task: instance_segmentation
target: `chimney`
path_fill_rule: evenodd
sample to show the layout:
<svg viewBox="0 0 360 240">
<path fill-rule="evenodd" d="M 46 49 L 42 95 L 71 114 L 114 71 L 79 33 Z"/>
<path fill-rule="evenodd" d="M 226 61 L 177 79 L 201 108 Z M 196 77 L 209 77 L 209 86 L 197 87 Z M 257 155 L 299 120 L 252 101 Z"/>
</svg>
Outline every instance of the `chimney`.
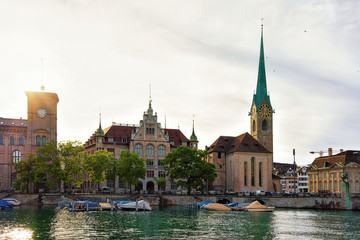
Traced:
<svg viewBox="0 0 360 240">
<path fill-rule="evenodd" d="M 344 152 L 344 149 L 340 149 L 340 153 Z"/>
<path fill-rule="evenodd" d="M 332 148 L 328 148 L 328 156 L 332 156 L 333 151 Z"/>
</svg>

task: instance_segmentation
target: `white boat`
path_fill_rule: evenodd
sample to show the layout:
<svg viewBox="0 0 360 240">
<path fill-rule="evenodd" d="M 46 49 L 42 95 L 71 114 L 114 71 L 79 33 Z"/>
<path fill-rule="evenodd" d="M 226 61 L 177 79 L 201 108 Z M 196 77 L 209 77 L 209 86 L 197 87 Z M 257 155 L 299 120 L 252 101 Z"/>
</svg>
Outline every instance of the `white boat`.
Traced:
<svg viewBox="0 0 360 240">
<path fill-rule="evenodd" d="M 141 201 L 138 201 L 122 203 L 121 202 L 117 203 L 117 207 L 122 210 L 133 211 L 152 211 L 152 209 L 149 203 L 143 200 L 139 200 Z"/>
</svg>

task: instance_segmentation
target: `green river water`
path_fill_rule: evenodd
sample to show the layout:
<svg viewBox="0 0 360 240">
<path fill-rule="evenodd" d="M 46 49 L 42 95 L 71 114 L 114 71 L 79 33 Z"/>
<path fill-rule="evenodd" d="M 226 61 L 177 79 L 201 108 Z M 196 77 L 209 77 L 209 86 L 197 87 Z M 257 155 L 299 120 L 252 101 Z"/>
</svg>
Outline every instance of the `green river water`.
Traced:
<svg viewBox="0 0 360 240">
<path fill-rule="evenodd" d="M 55 208 L 22 206 L 12 210 L 0 211 L 0 239 L 136 239 L 270 239 L 360 239 L 360 212 L 344 211 L 297 210 L 277 209 L 273 212 L 256 213 L 252 212 L 216 212 L 203 210 L 199 211 L 180 207 L 156 208 L 151 212 L 83 212 L 73 213 L 66 210 L 59 210 Z"/>
</svg>

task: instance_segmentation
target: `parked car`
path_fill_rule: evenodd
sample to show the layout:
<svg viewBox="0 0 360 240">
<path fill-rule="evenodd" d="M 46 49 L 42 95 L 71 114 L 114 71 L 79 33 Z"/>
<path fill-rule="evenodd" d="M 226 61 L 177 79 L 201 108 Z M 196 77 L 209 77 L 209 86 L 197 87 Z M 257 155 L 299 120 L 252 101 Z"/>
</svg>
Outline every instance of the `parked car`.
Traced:
<svg viewBox="0 0 360 240">
<path fill-rule="evenodd" d="M 112 192 L 109 187 L 102 187 L 101 192 L 102 193 L 111 193 Z"/>
</svg>

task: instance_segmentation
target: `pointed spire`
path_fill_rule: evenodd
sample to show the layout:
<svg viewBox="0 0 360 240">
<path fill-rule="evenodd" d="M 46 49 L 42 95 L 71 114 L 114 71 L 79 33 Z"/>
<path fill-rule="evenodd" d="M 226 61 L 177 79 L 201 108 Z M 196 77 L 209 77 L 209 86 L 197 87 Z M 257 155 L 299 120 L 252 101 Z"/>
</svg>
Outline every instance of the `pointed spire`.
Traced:
<svg viewBox="0 0 360 240">
<path fill-rule="evenodd" d="M 195 136 L 194 127 L 194 118 L 193 120 L 193 124 L 192 135 L 190 137 L 190 141 L 198 141 L 197 138 L 196 134 Z"/>
<path fill-rule="evenodd" d="M 96 132 L 96 135 L 104 135 L 104 131 L 102 130 L 101 123 L 101 113 L 99 113 L 99 127 Z"/>
<path fill-rule="evenodd" d="M 260 53 L 258 71 L 258 75 L 256 92 L 254 95 L 254 99 L 257 109 L 266 97 L 270 106 L 271 106 L 269 97 L 267 93 L 266 73 L 265 68 L 264 45 L 263 47 L 263 24 L 261 24 L 261 36 Z"/>
</svg>

